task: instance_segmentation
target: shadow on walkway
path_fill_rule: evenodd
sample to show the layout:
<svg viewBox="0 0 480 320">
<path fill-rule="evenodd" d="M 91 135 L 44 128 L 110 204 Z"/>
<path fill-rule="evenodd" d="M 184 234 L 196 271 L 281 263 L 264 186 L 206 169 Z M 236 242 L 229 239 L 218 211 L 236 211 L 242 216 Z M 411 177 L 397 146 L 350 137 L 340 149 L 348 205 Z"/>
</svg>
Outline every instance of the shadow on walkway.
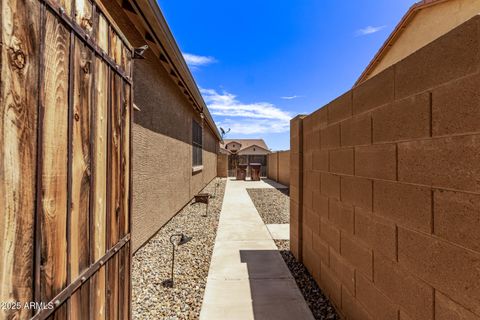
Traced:
<svg viewBox="0 0 480 320">
<path fill-rule="evenodd" d="M 241 262 L 247 264 L 254 320 L 283 320 L 300 319 L 305 320 L 314 319 L 311 312 L 297 287 L 296 283 L 289 271 L 282 258 L 277 250 L 241 250 L 240 253 Z"/>
</svg>

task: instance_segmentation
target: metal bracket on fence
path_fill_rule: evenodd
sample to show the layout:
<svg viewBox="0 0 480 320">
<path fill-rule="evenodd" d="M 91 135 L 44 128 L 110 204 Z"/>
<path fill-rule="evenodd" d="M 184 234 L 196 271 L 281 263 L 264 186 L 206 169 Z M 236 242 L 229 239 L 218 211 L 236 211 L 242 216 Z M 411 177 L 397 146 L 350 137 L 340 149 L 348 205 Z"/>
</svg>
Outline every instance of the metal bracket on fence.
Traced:
<svg viewBox="0 0 480 320">
<path fill-rule="evenodd" d="M 121 249 L 129 242 L 130 238 L 130 233 L 123 238 L 113 247 L 107 251 L 105 255 L 92 265 L 86 270 L 76 279 L 64 289 L 46 305 L 53 305 L 55 308 L 46 308 L 42 309 L 30 319 L 32 320 L 45 320 L 51 315 L 79 289 L 81 285 L 91 278 L 99 269 Z"/>
</svg>

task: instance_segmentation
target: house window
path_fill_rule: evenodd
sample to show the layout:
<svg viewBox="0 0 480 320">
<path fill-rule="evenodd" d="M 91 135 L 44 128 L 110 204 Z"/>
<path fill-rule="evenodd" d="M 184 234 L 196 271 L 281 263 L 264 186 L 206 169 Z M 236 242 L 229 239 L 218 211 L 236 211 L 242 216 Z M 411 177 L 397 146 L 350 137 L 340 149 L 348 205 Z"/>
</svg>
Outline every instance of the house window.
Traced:
<svg viewBox="0 0 480 320">
<path fill-rule="evenodd" d="M 200 166 L 203 164 L 202 157 L 202 145 L 203 141 L 202 136 L 202 128 L 200 124 L 193 120 L 192 123 L 192 164 L 195 168 L 195 166 Z"/>
</svg>

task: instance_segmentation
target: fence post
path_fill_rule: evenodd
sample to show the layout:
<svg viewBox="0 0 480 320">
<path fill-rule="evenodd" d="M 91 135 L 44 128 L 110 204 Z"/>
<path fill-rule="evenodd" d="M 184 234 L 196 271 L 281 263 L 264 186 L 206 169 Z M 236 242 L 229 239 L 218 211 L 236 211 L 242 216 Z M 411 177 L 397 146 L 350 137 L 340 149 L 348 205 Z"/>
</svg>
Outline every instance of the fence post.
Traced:
<svg viewBox="0 0 480 320">
<path fill-rule="evenodd" d="M 304 115 L 299 115 L 292 119 L 290 123 L 290 247 L 291 251 L 298 261 L 302 262 L 302 218 L 303 214 L 302 210 L 303 204 L 303 123 Z"/>
</svg>

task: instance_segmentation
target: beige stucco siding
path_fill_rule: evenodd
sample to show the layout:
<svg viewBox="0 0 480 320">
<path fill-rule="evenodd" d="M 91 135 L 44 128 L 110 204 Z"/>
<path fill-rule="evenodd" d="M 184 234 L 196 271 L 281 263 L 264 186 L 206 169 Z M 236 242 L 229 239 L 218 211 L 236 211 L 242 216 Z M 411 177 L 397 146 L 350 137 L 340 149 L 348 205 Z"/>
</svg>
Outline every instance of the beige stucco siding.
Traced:
<svg viewBox="0 0 480 320">
<path fill-rule="evenodd" d="M 376 67 L 367 79 L 371 78 L 392 65 L 398 62 L 427 44 L 440 37 L 474 16 L 480 13 L 480 0 L 451 0 L 422 9 L 418 12 Z"/>
<path fill-rule="evenodd" d="M 134 115 L 133 140 L 133 223 L 132 238 L 134 250 L 138 249 L 141 245 L 151 237 L 197 193 L 210 181 L 216 176 L 217 161 L 216 156 L 218 141 L 205 123 L 203 133 L 203 170 L 192 174 L 192 118 L 201 123 L 200 118 L 169 77 L 159 61 L 148 52 L 145 60 L 136 60 L 134 72 L 134 101 L 141 111 L 136 111 Z"/>
</svg>

